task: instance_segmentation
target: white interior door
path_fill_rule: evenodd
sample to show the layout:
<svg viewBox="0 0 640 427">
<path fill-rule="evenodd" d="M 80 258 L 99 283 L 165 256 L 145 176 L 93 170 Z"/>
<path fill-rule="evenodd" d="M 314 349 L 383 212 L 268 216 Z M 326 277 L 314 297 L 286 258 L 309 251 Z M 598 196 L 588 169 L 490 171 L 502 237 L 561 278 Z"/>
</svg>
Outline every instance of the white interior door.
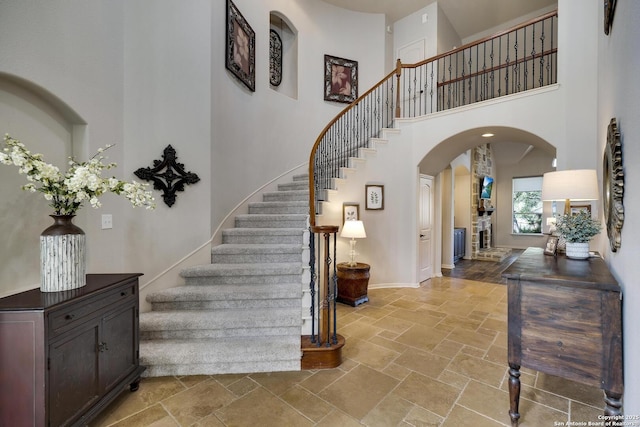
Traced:
<svg viewBox="0 0 640 427">
<path fill-rule="evenodd" d="M 433 178 L 425 176 L 420 176 L 419 205 L 419 223 L 418 227 L 419 237 L 419 281 L 421 282 L 430 278 L 433 276 L 433 244 L 432 240 L 433 228 L 433 201 L 434 197 L 433 190 Z"/>
<path fill-rule="evenodd" d="M 426 43 L 426 39 L 420 39 L 402 47 L 397 50 L 397 55 L 396 57 L 400 59 L 403 64 L 413 64 L 421 61 L 425 59 Z"/>
</svg>

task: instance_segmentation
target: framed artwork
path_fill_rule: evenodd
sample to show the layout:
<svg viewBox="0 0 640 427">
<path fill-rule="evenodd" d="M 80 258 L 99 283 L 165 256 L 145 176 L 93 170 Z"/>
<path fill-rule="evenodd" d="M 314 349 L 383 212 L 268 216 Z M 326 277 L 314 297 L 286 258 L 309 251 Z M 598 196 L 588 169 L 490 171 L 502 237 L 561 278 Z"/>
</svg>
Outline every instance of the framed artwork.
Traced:
<svg viewBox="0 0 640 427">
<path fill-rule="evenodd" d="M 324 58 L 324 100 L 346 103 L 352 103 L 358 96 L 358 62 L 356 61 L 325 55 Z"/>
<path fill-rule="evenodd" d="M 551 255 L 555 256 L 556 255 L 559 238 L 558 236 L 550 236 L 547 241 L 544 251 L 545 255 Z"/>
<path fill-rule="evenodd" d="M 365 206 L 367 210 L 384 210 L 384 185 L 365 185 L 366 200 L 366 204 Z"/>
<path fill-rule="evenodd" d="M 610 32 L 612 27 L 614 16 L 617 0 L 604 0 L 604 32 L 607 36 Z"/>
<path fill-rule="evenodd" d="M 345 221 L 352 220 L 359 220 L 359 204 L 355 203 L 343 203 L 343 224 Z"/>
<path fill-rule="evenodd" d="M 571 215 L 576 215 L 581 212 L 585 212 L 589 214 L 590 216 L 591 212 L 591 205 L 571 205 L 570 210 Z"/>
<path fill-rule="evenodd" d="M 252 91 L 255 91 L 255 33 L 235 5 L 231 0 L 227 0 L 226 42 L 226 55 L 225 64 L 227 69 L 237 78 Z"/>
</svg>

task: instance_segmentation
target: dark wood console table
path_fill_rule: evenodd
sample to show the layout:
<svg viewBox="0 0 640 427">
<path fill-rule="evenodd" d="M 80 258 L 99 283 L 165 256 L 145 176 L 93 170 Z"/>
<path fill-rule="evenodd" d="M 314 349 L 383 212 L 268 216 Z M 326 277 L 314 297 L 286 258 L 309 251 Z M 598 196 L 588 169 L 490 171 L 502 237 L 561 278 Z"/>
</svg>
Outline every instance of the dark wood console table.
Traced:
<svg viewBox="0 0 640 427">
<path fill-rule="evenodd" d="M 560 255 L 556 257 L 544 255 L 542 248 L 528 248 L 503 274 L 508 286 L 508 346 L 510 413 L 512 425 L 517 427 L 519 418 L 520 368 L 525 367 L 585 384 L 599 387 L 605 391 L 605 405 L 604 414 L 610 416 L 621 415 L 621 400 L 623 392 L 622 325 L 622 297 L 620 288 L 601 258 L 593 257 L 586 260 L 573 260 Z"/>
<path fill-rule="evenodd" d="M 339 263 L 337 266 L 337 284 L 338 290 L 337 301 L 343 303 L 350 305 L 354 307 L 365 302 L 369 301 L 368 296 L 368 283 L 370 275 L 370 265 L 363 263 L 358 263 L 354 266 L 350 266 L 349 263 Z"/>
<path fill-rule="evenodd" d="M 89 274 L 86 286 L 68 291 L 45 293 L 35 289 L 0 299 L 0 426 L 84 426 L 122 392 L 128 386 L 133 391 L 137 390 L 144 367 L 139 366 L 139 313 L 138 274 Z"/>
</svg>

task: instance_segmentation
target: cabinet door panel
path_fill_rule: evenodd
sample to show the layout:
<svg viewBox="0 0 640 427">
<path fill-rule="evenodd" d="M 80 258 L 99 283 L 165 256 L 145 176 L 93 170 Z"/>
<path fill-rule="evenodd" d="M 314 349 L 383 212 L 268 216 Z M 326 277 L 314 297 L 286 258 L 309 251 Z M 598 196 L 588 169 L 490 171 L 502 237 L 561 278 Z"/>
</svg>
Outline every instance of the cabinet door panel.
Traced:
<svg viewBox="0 0 640 427">
<path fill-rule="evenodd" d="M 45 366 L 43 342 L 44 332 L 43 328 L 42 313 L 14 312 L 9 314 L 0 312 L 0 426 L 43 425 L 45 416 L 44 411 L 45 402 L 44 389 L 44 372 Z"/>
<path fill-rule="evenodd" d="M 102 328 L 100 340 L 103 349 L 100 353 L 100 374 L 103 390 L 108 391 L 124 378 L 137 368 L 137 356 L 136 335 L 138 328 L 135 300 L 132 300 L 130 305 L 119 310 L 110 313 L 105 316 L 102 321 Z"/>
<path fill-rule="evenodd" d="M 75 419 L 98 400 L 100 393 L 98 374 L 98 355 L 96 346 L 100 324 L 96 323 L 83 328 L 71 331 L 49 345 L 50 364 L 48 385 L 50 426 L 60 426 L 67 425 Z"/>
</svg>

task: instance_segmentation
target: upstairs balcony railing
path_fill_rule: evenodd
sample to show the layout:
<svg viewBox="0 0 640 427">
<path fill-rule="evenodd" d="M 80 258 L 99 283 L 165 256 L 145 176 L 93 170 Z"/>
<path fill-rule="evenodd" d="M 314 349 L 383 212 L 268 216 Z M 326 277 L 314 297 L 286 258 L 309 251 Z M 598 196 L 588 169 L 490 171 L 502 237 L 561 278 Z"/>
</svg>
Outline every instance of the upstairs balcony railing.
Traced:
<svg viewBox="0 0 640 427">
<path fill-rule="evenodd" d="M 314 227 L 320 202 L 326 199 L 326 190 L 333 188 L 333 179 L 340 177 L 341 169 L 348 166 L 350 157 L 356 157 L 360 148 L 368 146 L 370 138 L 379 136 L 382 129 L 393 127 L 394 118 L 411 118 L 425 115 L 557 83 L 557 33 L 558 19 L 557 10 L 495 35 L 461 47 L 415 64 L 402 64 L 399 59 L 394 70 L 348 106 L 326 126 L 317 139 L 311 151 L 309 164 L 310 222 Z"/>
</svg>

